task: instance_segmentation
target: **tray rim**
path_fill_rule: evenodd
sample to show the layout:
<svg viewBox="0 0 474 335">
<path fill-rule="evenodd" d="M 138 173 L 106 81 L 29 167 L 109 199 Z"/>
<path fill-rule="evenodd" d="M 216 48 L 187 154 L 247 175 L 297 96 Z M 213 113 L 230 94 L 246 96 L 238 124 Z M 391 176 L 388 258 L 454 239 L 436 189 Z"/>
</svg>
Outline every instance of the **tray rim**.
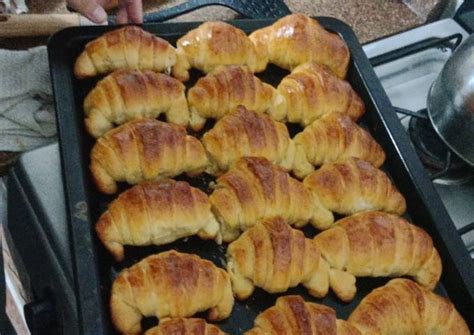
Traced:
<svg viewBox="0 0 474 335">
<path fill-rule="evenodd" d="M 455 288 L 450 285 L 444 285 L 450 298 L 471 327 L 474 328 L 474 315 L 468 315 L 469 311 L 474 310 L 474 265 L 452 221 L 411 144 L 406 133 L 398 119 L 383 88 L 352 29 L 342 21 L 331 17 L 317 16 L 316 19 L 325 27 L 338 33 L 350 47 L 352 62 L 377 112 L 369 117 L 380 123 L 380 131 L 385 132 L 388 140 L 395 151 L 396 157 L 388 157 L 392 162 L 390 170 L 400 169 L 407 179 L 404 183 L 410 183 L 417 191 L 415 195 L 401 191 L 407 200 L 409 212 L 418 226 L 420 222 L 430 221 L 429 227 L 422 225 L 432 238 L 443 260 L 444 267 L 441 282 L 456 282 Z M 61 60 L 61 51 L 68 47 L 68 40 L 87 35 L 94 37 L 111 30 L 117 29 L 122 26 L 92 26 L 88 27 L 70 27 L 56 33 L 48 40 L 48 52 L 52 85 L 57 118 L 58 135 L 66 201 L 68 222 L 71 236 L 74 271 L 74 280 L 80 326 L 83 333 L 97 333 L 99 328 L 103 334 L 109 323 L 102 308 L 103 304 L 100 292 L 100 282 L 96 250 L 93 240 L 93 223 L 90 217 L 84 180 L 86 167 L 82 166 L 79 159 L 78 130 L 75 126 L 75 122 L 63 111 L 68 104 L 74 104 L 62 92 L 59 82 L 66 80 L 72 81 L 72 77 L 65 77 L 57 62 Z M 204 21 L 155 23 L 141 25 L 146 30 L 168 30 L 169 32 L 156 34 L 160 36 L 174 36 L 185 33 Z M 272 19 L 244 19 L 224 21 L 238 26 L 250 24 L 270 25 L 279 18 Z M 422 205 L 421 209 L 411 208 L 411 201 L 417 196 Z M 451 261 L 446 264 L 445 259 Z M 440 251 L 439 245 L 443 246 Z M 76 173 L 66 173 L 72 171 Z"/>
</svg>

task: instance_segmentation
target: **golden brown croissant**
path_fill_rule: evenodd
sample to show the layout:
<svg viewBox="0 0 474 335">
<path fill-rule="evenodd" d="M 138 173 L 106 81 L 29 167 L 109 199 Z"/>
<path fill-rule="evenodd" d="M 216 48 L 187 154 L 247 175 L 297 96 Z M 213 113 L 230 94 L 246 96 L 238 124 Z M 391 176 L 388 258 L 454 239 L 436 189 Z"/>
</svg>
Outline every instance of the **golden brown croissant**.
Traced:
<svg viewBox="0 0 474 335">
<path fill-rule="evenodd" d="M 159 325 L 148 330 L 144 335 L 225 335 L 226 333 L 222 332 L 218 327 L 212 324 L 206 323 L 206 321 L 202 319 L 194 318 L 175 318 L 173 319 L 168 319 L 161 321 Z"/>
<path fill-rule="evenodd" d="M 359 212 L 380 210 L 386 212 L 400 215 L 404 213 L 406 209 L 406 203 L 404 198 L 392 183 L 386 174 L 369 163 L 359 159 L 354 158 L 350 158 L 341 162 L 326 164 L 306 177 L 303 182 L 305 186 L 311 193 L 315 201 L 319 201 L 326 209 L 339 214 L 348 215 L 354 214 Z M 321 229 L 329 228 L 332 222 L 327 222 L 326 227 L 320 226 Z"/>
<path fill-rule="evenodd" d="M 344 78 L 347 72 L 350 56 L 348 48 L 344 41 L 337 35 L 327 31 L 314 19 L 302 14 L 294 14 L 281 18 L 272 25 L 255 31 L 249 36 L 256 46 L 258 50 L 266 50 L 270 62 L 290 71 L 299 65 L 309 61 L 313 61 L 327 67 L 336 75 L 340 78 Z"/>
<path fill-rule="evenodd" d="M 257 224 L 246 231 L 236 240 L 230 244 L 227 250 L 227 270 L 231 278 L 234 295 L 241 300 L 246 299 L 253 293 L 255 285 L 270 293 L 286 292 L 289 288 L 302 284 L 308 289 L 310 294 L 317 297 L 322 297 L 327 294 L 329 287 L 329 268 L 326 262 L 322 259 L 321 254 L 316 245 L 311 239 L 306 239 L 303 233 L 299 230 L 291 228 L 283 219 L 277 217 Z"/>
<path fill-rule="evenodd" d="M 190 31 L 177 41 L 177 48 L 178 54 L 183 55 L 192 67 L 196 68 L 207 74 L 219 65 L 247 65 L 252 72 L 260 72 L 266 69 L 268 61 L 265 51 L 257 48 L 242 30 L 224 22 L 217 21 L 213 22 L 205 22 L 198 27 Z"/>
<path fill-rule="evenodd" d="M 185 129 L 179 126 L 162 122 L 155 120 L 149 119 L 129 122 L 108 132 L 96 142 L 91 153 L 91 171 L 97 186 L 102 192 L 110 194 L 117 192 L 117 181 L 125 181 L 132 185 L 145 180 L 156 180 L 176 176 L 185 172 L 192 175 L 202 172 L 208 163 L 204 148 L 197 138 L 187 135 Z"/>
<path fill-rule="evenodd" d="M 290 170 L 293 165 L 295 150 L 294 144 L 290 137 L 285 124 L 274 121 L 267 115 L 249 111 L 244 106 L 239 106 L 236 111 L 228 114 L 218 121 L 213 128 L 204 135 L 202 141 L 209 157 L 210 163 L 206 171 L 211 174 L 218 175 L 228 170 L 233 163 L 242 157 L 249 156 L 254 156 L 263 157 L 280 166 L 286 170 Z"/>
<path fill-rule="evenodd" d="M 334 310 L 327 306 L 310 302 L 305 302 L 301 296 L 293 295 L 279 297 L 276 302 L 275 306 L 269 308 L 258 315 L 254 322 L 255 326 L 249 331 L 244 335 L 342 335 L 362 335 L 357 329 L 345 321 L 336 319 L 336 314 Z"/>
<path fill-rule="evenodd" d="M 315 63 L 305 63 L 295 68 L 292 73 L 283 78 L 277 88 L 278 92 L 286 99 L 286 110 L 284 113 L 268 112 L 275 120 L 296 123 L 298 123 L 305 127 L 324 115 L 332 113 L 339 113 L 350 116 L 355 121 L 365 113 L 365 107 L 363 102 L 352 88 L 348 82 L 338 78 L 321 66 Z"/>
<path fill-rule="evenodd" d="M 360 127 L 347 116 L 337 113 L 324 115 L 321 119 L 317 120 L 298 134 L 293 139 L 296 146 L 295 163 L 295 168 L 293 171 L 297 177 L 302 178 L 314 170 L 313 165 L 317 166 L 338 161 L 352 157 L 360 158 L 371 163 L 376 167 L 380 167 L 383 163 L 385 159 L 385 153 L 381 147 L 366 130 Z"/>
<path fill-rule="evenodd" d="M 149 245 L 160 245 L 170 243 L 180 238 L 196 234 L 203 239 L 215 239 L 220 227 L 210 209 L 210 204 L 206 194 L 183 181 L 166 180 L 161 182 L 148 182 L 137 185 L 119 195 L 119 197 L 110 204 L 108 209 L 100 218 L 97 223 L 96 228 L 99 238 L 105 246 L 114 256 L 116 260 L 121 261 L 124 256 L 124 245 L 144 246 Z"/>
<path fill-rule="evenodd" d="M 165 113 L 168 122 L 187 127 L 189 120 L 189 112 L 184 92 L 185 88 L 181 82 L 166 75 L 147 70 L 142 72 L 138 70 L 118 70 L 101 80 L 93 90 L 89 93 L 84 102 L 84 111 L 86 115 L 85 123 L 88 131 L 91 135 L 97 138 L 103 135 L 116 124 L 122 124 L 131 120 L 150 118 L 157 118 L 161 113 Z"/>
<path fill-rule="evenodd" d="M 331 287 L 342 300 L 348 301 L 353 298 L 356 290 L 354 277 L 350 285 L 340 279 L 350 276 L 391 277 L 410 276 L 422 285 L 433 290 L 441 275 L 442 267 L 440 256 L 435 248 L 429 235 L 422 229 L 409 223 L 400 217 L 382 212 L 366 212 L 353 215 L 337 221 L 335 226 L 317 235 L 314 240 L 331 269 Z"/>
<path fill-rule="evenodd" d="M 173 68 L 173 75 L 180 80 L 187 80 L 189 76 L 187 69 L 189 68 L 186 59 L 178 54 L 173 46 L 166 41 L 136 26 L 129 26 L 108 32 L 87 44 L 84 51 L 80 54 L 75 64 L 74 69 L 75 76 L 79 78 L 84 78 L 112 72 L 118 69 L 131 69 L 152 70 L 158 72 L 170 72 Z"/>
<path fill-rule="evenodd" d="M 245 66 L 232 65 L 218 67 L 205 77 L 199 79 L 195 85 L 188 92 L 188 100 L 191 113 L 191 127 L 195 130 L 200 130 L 204 125 L 207 118 L 219 119 L 230 112 L 234 111 L 238 105 L 242 105 L 251 110 L 261 113 L 272 110 L 272 114 L 278 115 L 285 112 L 285 100 L 272 86 L 262 82 Z"/>
<path fill-rule="evenodd" d="M 278 216 L 282 217 L 289 224 L 300 227 L 304 226 L 310 219 L 313 224 L 326 221 L 328 216 L 332 220 L 332 213 L 314 203 L 308 191 L 304 188 L 302 183 L 290 177 L 287 173 L 264 158 L 246 157 L 238 160 L 227 173 L 218 178 L 216 187 L 209 199 L 212 206 L 212 210 L 220 223 L 220 232 L 224 241 L 231 241 L 238 237 L 240 233 L 262 220 Z"/>
<path fill-rule="evenodd" d="M 360 330 L 361 334 L 372 335 L 405 334 L 470 335 L 471 334 L 466 323 L 449 300 L 436 294 L 408 279 L 393 279 L 384 286 L 374 290 L 365 297 L 350 315 L 348 322 Z"/>
<path fill-rule="evenodd" d="M 217 267 L 209 261 L 202 259 L 196 255 L 181 253 L 172 250 L 155 255 L 150 256 L 129 268 L 122 271 L 113 283 L 110 303 L 112 320 L 117 330 L 125 334 L 137 334 L 141 332 L 141 320 L 143 316 L 155 316 L 160 319 L 168 317 L 187 317 L 199 312 L 209 310 L 209 320 L 220 320 L 228 317 L 231 313 L 234 301 L 229 276 L 223 269 Z"/>
</svg>

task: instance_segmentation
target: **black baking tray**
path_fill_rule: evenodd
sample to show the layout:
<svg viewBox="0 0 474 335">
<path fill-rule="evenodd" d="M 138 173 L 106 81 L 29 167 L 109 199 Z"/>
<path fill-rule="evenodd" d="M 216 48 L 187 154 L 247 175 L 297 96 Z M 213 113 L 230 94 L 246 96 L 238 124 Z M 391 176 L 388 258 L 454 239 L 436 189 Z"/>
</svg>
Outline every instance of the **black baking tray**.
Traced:
<svg viewBox="0 0 474 335">
<path fill-rule="evenodd" d="M 49 40 L 48 48 L 58 125 L 68 217 L 70 228 L 79 319 L 82 334 L 103 334 L 114 333 L 110 322 L 108 302 L 111 283 L 120 270 L 153 253 L 174 248 L 181 251 L 195 253 L 223 267 L 225 256 L 225 246 L 219 246 L 213 242 L 191 238 L 161 247 L 126 247 L 126 260 L 116 264 L 95 236 L 94 224 L 107 205 L 114 197 L 100 194 L 93 183 L 89 170 L 89 154 L 94 142 L 84 130 L 82 101 L 98 79 L 76 80 L 73 74 L 73 63 L 87 42 L 116 27 L 95 26 L 91 27 L 69 28 L 58 33 Z M 440 294 L 449 296 L 469 324 L 474 330 L 474 267 L 466 249 L 432 184 L 418 158 L 382 87 L 351 28 L 342 22 L 332 18 L 318 17 L 319 22 L 327 29 L 338 34 L 345 40 L 351 52 L 351 60 L 347 79 L 365 102 L 367 111 L 360 123 L 368 129 L 385 150 L 387 157 L 384 167 L 406 199 L 408 206 L 407 217 L 430 233 L 441 256 L 444 268 L 441 282 L 435 290 Z M 223 330 L 239 335 L 252 327 L 254 319 L 258 313 L 273 305 L 278 295 L 271 295 L 257 289 L 250 299 L 235 304 L 231 318 L 218 323 Z M 304 288 L 299 287 L 289 290 L 286 294 L 300 294 L 308 300 L 325 304 L 336 309 L 339 318 L 346 318 L 364 296 L 374 288 L 387 282 L 388 278 L 359 278 L 357 282 L 358 290 L 356 298 L 349 304 L 342 303 L 331 291 L 325 299 L 316 299 L 309 296 Z M 200 22 L 164 23 L 143 25 L 145 29 L 175 44 L 176 40 L 188 31 L 198 26 Z M 248 33 L 273 23 L 274 19 L 237 20 L 229 22 Z M 287 72 L 270 65 L 259 77 L 270 84 L 276 85 Z M 208 191 L 205 185 L 211 178 L 207 176 L 188 180 L 193 185 Z M 188 87 L 202 74 L 193 70 Z M 309 236 L 313 236 L 318 232 L 310 226 L 303 231 Z M 294 125 L 289 125 L 290 132 L 294 134 L 301 129 Z M 156 324 L 156 320 L 152 318 L 144 321 L 145 326 Z"/>
</svg>

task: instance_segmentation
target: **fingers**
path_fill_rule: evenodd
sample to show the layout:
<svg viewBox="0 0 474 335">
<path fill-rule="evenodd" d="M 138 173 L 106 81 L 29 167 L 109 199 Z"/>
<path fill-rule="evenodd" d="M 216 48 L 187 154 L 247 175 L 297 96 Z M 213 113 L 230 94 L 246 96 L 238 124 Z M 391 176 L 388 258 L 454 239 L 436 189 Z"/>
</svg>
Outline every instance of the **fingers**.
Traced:
<svg viewBox="0 0 474 335">
<path fill-rule="evenodd" d="M 117 15 L 117 23 L 125 23 L 129 22 L 134 23 L 143 23 L 143 15 L 142 0 L 119 0 L 119 11 Z M 122 22 L 119 20 L 125 20 Z"/>
<path fill-rule="evenodd" d="M 95 0 L 68 0 L 68 5 L 92 21 L 96 23 L 104 23 L 107 19 L 107 14 L 102 6 Z"/>
</svg>

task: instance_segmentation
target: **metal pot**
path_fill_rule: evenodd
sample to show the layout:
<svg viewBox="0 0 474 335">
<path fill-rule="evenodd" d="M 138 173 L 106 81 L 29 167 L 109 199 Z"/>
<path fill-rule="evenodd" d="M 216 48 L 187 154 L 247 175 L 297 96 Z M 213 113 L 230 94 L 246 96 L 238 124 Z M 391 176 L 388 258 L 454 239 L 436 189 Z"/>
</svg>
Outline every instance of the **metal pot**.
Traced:
<svg viewBox="0 0 474 335">
<path fill-rule="evenodd" d="M 470 165 L 474 167 L 474 35 L 470 35 L 465 41 L 453 54 L 449 59 L 445 65 L 430 89 L 428 96 L 427 103 L 428 114 L 431 122 L 434 128 L 441 138 L 451 150 Z"/>
</svg>

